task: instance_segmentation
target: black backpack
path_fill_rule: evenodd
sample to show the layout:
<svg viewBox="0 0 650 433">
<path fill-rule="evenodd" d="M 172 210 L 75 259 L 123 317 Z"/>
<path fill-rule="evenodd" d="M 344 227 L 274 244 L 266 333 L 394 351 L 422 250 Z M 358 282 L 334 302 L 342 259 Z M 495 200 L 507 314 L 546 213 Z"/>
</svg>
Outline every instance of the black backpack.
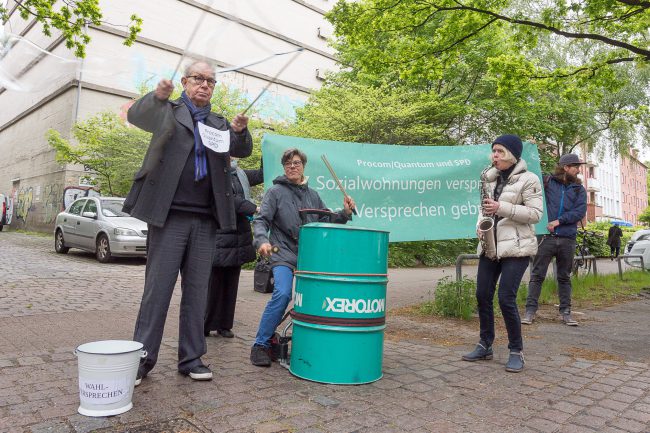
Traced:
<svg viewBox="0 0 650 433">
<path fill-rule="evenodd" d="M 272 293 L 274 286 L 274 281 L 272 272 L 269 260 L 266 258 L 259 257 L 254 269 L 254 291 L 261 293 Z"/>
</svg>

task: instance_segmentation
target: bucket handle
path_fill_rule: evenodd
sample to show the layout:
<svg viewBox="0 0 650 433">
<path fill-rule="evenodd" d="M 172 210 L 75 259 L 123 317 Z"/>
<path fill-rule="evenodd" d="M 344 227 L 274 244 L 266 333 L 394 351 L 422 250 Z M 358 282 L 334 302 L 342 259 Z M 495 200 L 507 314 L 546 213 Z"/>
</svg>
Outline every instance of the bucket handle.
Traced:
<svg viewBox="0 0 650 433">
<path fill-rule="evenodd" d="M 148 352 L 146 350 L 142 349 L 141 350 L 140 358 L 146 358 L 148 354 Z M 78 356 L 79 351 L 78 353 L 77 349 L 74 349 L 73 352 L 74 355 L 77 356 Z"/>
</svg>

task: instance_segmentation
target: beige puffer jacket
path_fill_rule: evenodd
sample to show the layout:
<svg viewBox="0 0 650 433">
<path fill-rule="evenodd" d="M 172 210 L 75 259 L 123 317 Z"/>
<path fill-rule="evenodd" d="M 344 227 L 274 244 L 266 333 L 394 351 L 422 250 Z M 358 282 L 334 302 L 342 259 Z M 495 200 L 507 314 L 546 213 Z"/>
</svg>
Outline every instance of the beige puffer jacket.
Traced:
<svg viewBox="0 0 650 433">
<path fill-rule="evenodd" d="M 526 162 L 522 159 L 517 163 L 501 193 L 499 200 L 500 205 L 497 211 L 497 215 L 502 218 L 498 221 L 496 230 L 497 242 L 497 258 L 534 256 L 537 252 L 537 240 L 535 236 L 534 224 L 540 222 L 543 212 L 542 188 L 538 176 L 527 170 Z M 489 182 L 489 190 L 494 191 L 499 173 L 497 169 L 493 167 L 486 172 L 486 177 Z M 478 253 L 481 254 L 481 246 L 479 242 Z M 478 215 L 480 220 L 483 215 Z"/>
</svg>

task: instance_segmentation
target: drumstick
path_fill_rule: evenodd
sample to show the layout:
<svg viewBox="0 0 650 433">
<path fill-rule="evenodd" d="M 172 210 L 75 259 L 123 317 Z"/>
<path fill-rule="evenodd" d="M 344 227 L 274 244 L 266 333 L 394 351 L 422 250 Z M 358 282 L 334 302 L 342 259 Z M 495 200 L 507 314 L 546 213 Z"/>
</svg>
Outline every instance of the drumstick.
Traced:
<svg viewBox="0 0 650 433">
<path fill-rule="evenodd" d="M 300 47 L 295 50 L 295 54 L 279 71 L 267 84 L 251 103 L 245 108 L 241 114 L 245 115 L 246 113 L 258 100 L 268 89 L 271 85 L 275 83 L 284 70 L 293 62 L 304 49 L 304 48 Z"/>
<path fill-rule="evenodd" d="M 330 172 L 333 178 L 337 184 L 342 193 L 343 193 L 344 197 L 349 197 L 344 188 L 341 182 L 324 154 L 323 155 L 322 153 L 321 158 L 326 166 Z M 355 208 L 351 208 L 354 215 L 358 215 Z"/>
</svg>

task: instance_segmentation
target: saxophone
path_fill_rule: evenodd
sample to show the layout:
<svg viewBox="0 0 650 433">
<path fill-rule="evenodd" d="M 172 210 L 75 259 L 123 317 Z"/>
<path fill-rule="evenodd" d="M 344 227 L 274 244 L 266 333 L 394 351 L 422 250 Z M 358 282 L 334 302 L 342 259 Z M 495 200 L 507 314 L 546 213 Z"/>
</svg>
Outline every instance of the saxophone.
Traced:
<svg viewBox="0 0 650 433">
<path fill-rule="evenodd" d="M 481 248 L 486 257 L 492 260 L 496 260 L 497 256 L 496 241 L 494 231 L 494 227 L 495 221 L 493 217 L 489 216 L 482 216 L 479 220 L 477 226 Z M 487 177 L 487 172 L 492 166 L 491 164 L 482 171 L 480 176 L 481 186 L 480 192 L 481 208 L 482 210 L 483 203 L 486 198 L 492 198 L 492 194 Z"/>
</svg>

